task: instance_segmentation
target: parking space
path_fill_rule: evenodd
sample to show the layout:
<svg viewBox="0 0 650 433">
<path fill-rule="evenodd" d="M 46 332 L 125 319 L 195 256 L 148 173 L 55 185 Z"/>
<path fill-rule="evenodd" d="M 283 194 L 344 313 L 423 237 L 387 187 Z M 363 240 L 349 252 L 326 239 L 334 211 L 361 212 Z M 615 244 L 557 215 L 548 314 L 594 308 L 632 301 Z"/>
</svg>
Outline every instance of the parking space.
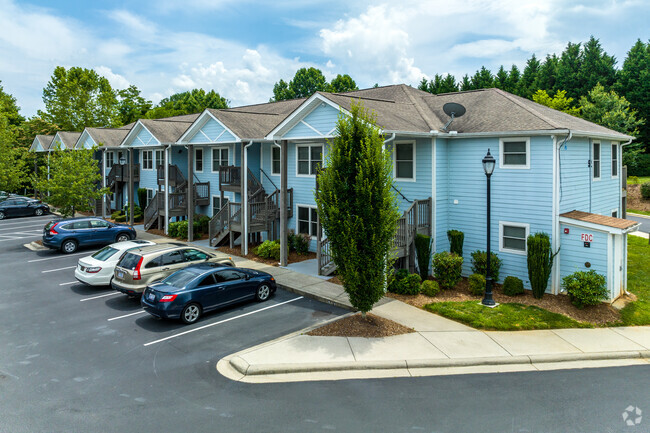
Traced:
<svg viewBox="0 0 650 433">
<path fill-rule="evenodd" d="M 280 290 L 270 299 L 264 303 L 249 302 L 236 305 L 205 315 L 194 325 L 185 325 L 177 321 L 155 319 L 141 309 L 139 302 L 106 287 L 90 287 L 75 281 L 74 269 L 79 258 L 93 253 L 91 249 L 68 255 L 53 251 L 31 251 L 24 247 L 27 238 L 16 236 L 0 245 L 0 290 L 3 296 L 0 309 L 0 376 L 11 380 L 0 380 L 0 393 L 8 392 L 26 402 L 90 399 L 95 407 L 111 407 L 125 405 L 168 404 L 170 396 L 179 396 L 189 402 L 205 399 L 211 389 L 227 380 L 216 373 L 215 364 L 223 356 L 343 314 L 344 310 Z M 0 230 L 7 229 L 23 234 L 36 218 L 0 220 Z M 40 230 L 49 219 L 40 218 Z M 29 241 L 38 240 L 36 234 Z"/>
</svg>

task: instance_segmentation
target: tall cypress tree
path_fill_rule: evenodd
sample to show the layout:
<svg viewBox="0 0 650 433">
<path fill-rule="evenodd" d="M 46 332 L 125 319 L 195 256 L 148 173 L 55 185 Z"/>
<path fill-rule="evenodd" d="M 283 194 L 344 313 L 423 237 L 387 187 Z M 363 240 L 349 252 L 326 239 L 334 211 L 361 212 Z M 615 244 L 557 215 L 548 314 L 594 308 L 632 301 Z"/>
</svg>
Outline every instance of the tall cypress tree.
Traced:
<svg viewBox="0 0 650 433">
<path fill-rule="evenodd" d="M 578 80 L 581 87 L 579 91 L 581 95 L 585 95 L 590 92 L 599 82 L 608 92 L 614 83 L 616 76 L 616 72 L 615 67 L 616 61 L 614 57 L 607 54 L 602 48 L 598 39 L 591 36 L 588 42 L 584 44 L 582 56 L 582 62 L 578 74 Z"/>
<path fill-rule="evenodd" d="M 533 94 L 538 90 L 537 82 L 541 64 L 534 53 L 531 58 L 528 60 L 519 84 L 518 91 L 518 95 L 526 98 L 531 99 Z"/>
<path fill-rule="evenodd" d="M 618 75 L 618 80 L 615 84 L 615 89 L 620 96 L 623 96 L 638 113 L 637 117 L 645 122 L 643 125 L 639 126 L 639 134 L 638 141 L 644 143 L 646 147 L 650 146 L 650 42 L 646 44 L 639 39 L 628 52 L 622 68 Z"/>
<path fill-rule="evenodd" d="M 557 70 L 556 85 L 555 90 L 566 90 L 567 96 L 577 101 L 582 95 L 578 75 L 582 65 L 581 44 L 579 43 L 576 44 L 569 42 L 560 57 Z"/>
</svg>

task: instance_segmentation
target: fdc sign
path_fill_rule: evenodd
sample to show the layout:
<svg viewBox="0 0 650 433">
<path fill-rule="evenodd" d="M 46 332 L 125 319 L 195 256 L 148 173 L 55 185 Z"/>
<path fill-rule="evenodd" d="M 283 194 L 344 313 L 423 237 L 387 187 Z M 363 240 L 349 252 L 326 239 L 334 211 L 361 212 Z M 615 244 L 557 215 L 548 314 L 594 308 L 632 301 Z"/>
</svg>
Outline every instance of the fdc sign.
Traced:
<svg viewBox="0 0 650 433">
<path fill-rule="evenodd" d="M 593 242 L 593 234 L 582 233 L 581 236 L 581 241 L 586 242 Z"/>
</svg>

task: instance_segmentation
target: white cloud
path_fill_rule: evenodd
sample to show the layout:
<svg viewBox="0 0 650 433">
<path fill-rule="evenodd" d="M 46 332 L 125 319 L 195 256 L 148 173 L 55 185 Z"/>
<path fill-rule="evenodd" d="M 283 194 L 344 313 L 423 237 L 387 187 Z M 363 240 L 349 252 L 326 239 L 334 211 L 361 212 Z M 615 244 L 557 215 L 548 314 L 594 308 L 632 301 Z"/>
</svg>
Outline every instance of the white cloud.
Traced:
<svg viewBox="0 0 650 433">
<path fill-rule="evenodd" d="M 130 83 L 126 78 L 121 75 L 113 73 L 110 67 L 103 66 L 98 66 L 93 69 L 100 75 L 106 78 L 114 89 L 124 89 L 129 87 Z"/>
</svg>

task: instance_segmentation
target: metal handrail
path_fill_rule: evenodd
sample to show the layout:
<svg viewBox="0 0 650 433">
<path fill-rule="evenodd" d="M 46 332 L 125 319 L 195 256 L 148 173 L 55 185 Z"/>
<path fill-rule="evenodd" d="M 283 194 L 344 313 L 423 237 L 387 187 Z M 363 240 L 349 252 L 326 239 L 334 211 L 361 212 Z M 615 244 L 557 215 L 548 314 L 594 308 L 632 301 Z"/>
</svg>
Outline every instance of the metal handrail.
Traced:
<svg viewBox="0 0 650 433">
<path fill-rule="evenodd" d="M 274 187 L 277 191 L 279 189 L 275 183 L 273 181 L 266 173 L 263 169 L 260 168 L 260 172 L 265 176 Z"/>
<path fill-rule="evenodd" d="M 405 200 L 410 203 L 413 203 L 413 201 L 407 198 L 393 185 L 390 186 Z"/>
</svg>

